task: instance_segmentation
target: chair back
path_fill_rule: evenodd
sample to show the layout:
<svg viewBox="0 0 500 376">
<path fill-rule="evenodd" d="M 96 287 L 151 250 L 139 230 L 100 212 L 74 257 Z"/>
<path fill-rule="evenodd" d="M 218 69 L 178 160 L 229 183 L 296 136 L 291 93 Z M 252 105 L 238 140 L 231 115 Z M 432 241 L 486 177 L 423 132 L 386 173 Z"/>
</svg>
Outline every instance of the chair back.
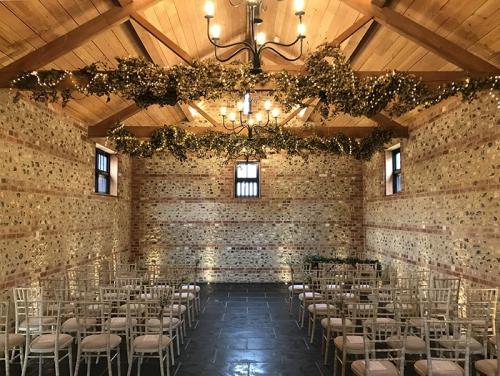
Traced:
<svg viewBox="0 0 500 376">
<path fill-rule="evenodd" d="M 38 309 L 41 309 L 41 307 L 37 307 L 35 302 L 40 301 L 43 297 L 43 289 L 40 287 L 29 287 L 25 288 L 14 288 L 13 291 L 14 304 L 15 316 L 15 332 L 17 333 L 21 330 L 20 325 L 27 317 L 30 311 Z M 23 328 L 22 331 L 23 331 L 27 328 Z"/>
<path fill-rule="evenodd" d="M 428 375 L 432 376 L 435 374 L 444 375 L 447 371 L 451 371 L 449 363 L 444 361 L 450 361 L 455 363 L 462 367 L 465 375 L 469 375 L 469 368 L 471 331 L 472 325 L 470 321 L 458 320 L 453 321 L 449 320 L 425 320 L 424 325 L 426 346 Z"/>
<path fill-rule="evenodd" d="M 10 303 L 7 299 L 7 301 L 0 301 L 0 336 L 4 337 L 3 343 L 5 348 L 0 349 L 0 352 L 4 354 L 5 357 L 8 352 L 9 334 L 11 322 L 10 321 Z"/>
<path fill-rule="evenodd" d="M 386 323 L 377 323 L 373 321 L 368 321 L 363 323 L 363 335 L 365 358 L 365 364 L 366 376 L 376 375 L 385 370 L 386 368 L 382 361 L 388 361 L 394 364 L 398 371 L 398 375 L 404 376 L 406 343 L 408 327 L 407 323 L 398 322 Z M 393 339 L 394 347 L 387 347 L 386 342 L 389 338 Z"/>
<path fill-rule="evenodd" d="M 449 319 L 450 315 L 450 296 L 451 292 L 449 288 L 428 288 L 426 289 L 419 289 L 419 295 L 420 317 L 431 319 L 429 318 Z"/>
</svg>

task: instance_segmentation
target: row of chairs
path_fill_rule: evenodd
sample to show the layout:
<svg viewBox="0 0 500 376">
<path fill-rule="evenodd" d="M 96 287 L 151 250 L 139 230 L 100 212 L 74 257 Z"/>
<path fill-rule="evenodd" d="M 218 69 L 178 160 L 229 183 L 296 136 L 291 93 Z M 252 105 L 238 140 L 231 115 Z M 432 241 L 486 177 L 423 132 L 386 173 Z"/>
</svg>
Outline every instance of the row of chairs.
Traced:
<svg viewBox="0 0 500 376">
<path fill-rule="evenodd" d="M 392 275 L 384 281 L 375 265 L 367 264 L 354 267 L 342 265 L 323 265 L 314 269 L 307 265 L 292 269 L 292 283 L 289 287 L 289 308 L 291 313 L 295 298 L 299 300 L 299 321 L 303 328 L 306 315 L 308 319 L 308 336 L 313 343 L 318 322 L 322 328 L 322 348 L 325 364 L 327 364 L 331 345 L 334 349 L 334 375 L 336 375 L 338 362 L 342 365 L 341 374 L 345 374 L 349 358 L 354 361 L 365 352 L 364 344 L 370 337 L 366 331 L 384 332 L 384 325 L 405 333 L 404 353 L 414 358 L 416 372 L 422 375 L 431 374 L 428 362 L 435 353 L 434 348 L 439 348 L 441 357 L 446 355 L 446 336 L 459 334 L 463 341 L 468 342 L 468 352 L 477 358 L 480 372 L 481 365 L 493 363 L 487 358 L 496 354 L 495 324 L 498 289 L 466 289 L 464 302 L 459 304 L 460 279 L 431 276 L 426 273 L 406 273 L 402 275 Z M 387 341 L 383 341 L 388 352 L 399 351 L 400 341 Z M 461 365 L 468 364 L 462 351 Z M 358 361 L 355 373 L 361 375 L 359 365 Z M 434 369 L 434 375 L 441 374 Z M 470 341 L 464 339 L 468 334 Z"/>
</svg>

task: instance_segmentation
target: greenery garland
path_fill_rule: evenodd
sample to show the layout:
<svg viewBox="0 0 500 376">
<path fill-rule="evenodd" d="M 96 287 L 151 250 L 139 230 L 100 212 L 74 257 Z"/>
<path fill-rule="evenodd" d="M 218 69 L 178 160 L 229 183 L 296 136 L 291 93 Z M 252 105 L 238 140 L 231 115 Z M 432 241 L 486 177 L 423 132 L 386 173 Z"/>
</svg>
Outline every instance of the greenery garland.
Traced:
<svg viewBox="0 0 500 376">
<path fill-rule="evenodd" d="M 382 149 L 385 143 L 391 139 L 391 132 L 381 128 L 375 128 L 371 135 L 359 140 L 341 134 L 326 138 L 326 137 L 313 136 L 304 138 L 298 137 L 282 127 L 276 127 L 263 131 L 255 130 L 254 136 L 250 138 L 244 135 L 232 134 L 211 131 L 201 135 L 196 135 L 178 127 L 172 126 L 165 126 L 155 131 L 149 140 L 140 140 L 132 134 L 122 125 L 109 131 L 109 138 L 114 141 L 118 151 L 137 157 L 149 157 L 159 151 L 169 151 L 177 160 L 185 161 L 191 152 L 199 157 L 208 157 L 215 156 L 222 157 L 228 160 L 243 156 L 249 158 L 265 159 L 269 152 L 276 153 L 283 151 L 290 156 L 300 156 L 306 158 L 311 154 L 328 153 L 338 155 L 349 155 L 360 160 L 367 160 L 377 151 Z"/>
<path fill-rule="evenodd" d="M 92 64 L 76 71 L 57 70 L 30 72 L 21 75 L 11 83 L 14 88 L 31 91 L 33 100 L 48 102 L 62 100 L 63 104 L 70 100 L 74 91 L 85 95 L 110 96 L 114 94 L 133 101 L 142 108 L 151 105 L 173 105 L 179 102 L 195 101 L 201 99 L 216 100 L 232 96 L 239 99 L 244 93 L 254 91 L 258 86 L 270 82 L 274 87 L 275 100 L 288 109 L 302 105 L 307 98 L 321 98 L 320 109 L 324 117 L 344 113 L 354 116 L 371 116 L 385 109 L 392 115 L 399 115 L 420 106 L 430 106 L 459 93 L 464 99 L 469 100 L 475 97 L 480 90 L 498 91 L 500 87 L 500 75 L 451 83 L 433 90 L 411 74 L 393 71 L 377 77 L 358 78 L 338 47 L 328 43 L 322 45 L 306 59 L 304 72 L 296 75 L 287 72 L 251 74 L 249 65 L 239 63 L 226 65 L 211 61 L 197 61 L 191 66 L 181 64 L 168 67 L 162 67 L 138 58 L 118 58 L 117 69 L 101 69 L 100 64 Z"/>
<path fill-rule="evenodd" d="M 309 255 L 305 256 L 303 261 L 305 265 L 306 264 L 317 265 L 322 263 L 339 264 L 347 264 L 353 266 L 357 264 L 376 264 L 378 270 L 381 270 L 381 264 L 379 260 L 369 259 L 363 259 L 356 257 L 351 256 L 346 258 L 332 257 L 328 257 L 316 254 L 314 255 Z"/>
</svg>

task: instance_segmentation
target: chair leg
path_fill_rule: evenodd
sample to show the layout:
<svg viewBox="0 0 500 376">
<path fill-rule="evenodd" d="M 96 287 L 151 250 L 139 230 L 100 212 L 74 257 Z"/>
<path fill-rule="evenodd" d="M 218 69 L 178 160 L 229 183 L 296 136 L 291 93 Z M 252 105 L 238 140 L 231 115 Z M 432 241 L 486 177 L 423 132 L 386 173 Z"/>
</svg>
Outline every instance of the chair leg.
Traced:
<svg viewBox="0 0 500 376">
<path fill-rule="evenodd" d="M 81 358 L 81 353 L 80 349 L 77 349 L 77 355 L 75 369 L 75 376 L 78 376 L 78 374 Z"/>
<path fill-rule="evenodd" d="M 25 356 L 22 368 L 22 376 L 25 376 L 26 374 L 28 359 L 29 354 L 29 350 L 27 347 L 25 350 Z"/>
<path fill-rule="evenodd" d="M 338 347 L 334 346 L 334 353 L 333 370 L 333 376 L 336 376 L 337 358 L 337 348 Z"/>
<path fill-rule="evenodd" d="M 314 315 L 312 318 L 312 327 L 310 339 L 310 340 L 311 345 L 314 341 L 315 332 L 316 324 L 316 318 Z"/>
<path fill-rule="evenodd" d="M 87 376 L 90 376 L 91 362 L 90 354 L 89 356 L 88 354 L 86 358 L 87 366 Z"/>
<path fill-rule="evenodd" d="M 160 376 L 164 376 L 164 370 L 163 357 L 163 353 L 160 349 L 159 351 L 159 356 Z M 166 354 L 167 359 L 169 356 L 169 350 L 167 349 Z"/>
<path fill-rule="evenodd" d="M 324 365 L 328 365 L 329 347 L 331 339 L 331 334 L 330 330 L 327 330 L 326 341 L 325 339 L 324 345 L 325 343 L 324 352 Z"/>
<path fill-rule="evenodd" d="M 169 358 L 170 357 L 166 356 L 167 370 L 167 376 L 170 376 L 170 363 Z M 172 345 L 171 343 L 170 345 Z"/>
<path fill-rule="evenodd" d="M 171 346 L 169 346 L 169 351 L 167 351 L 167 356 L 171 356 L 173 364 L 175 365 L 174 353 L 174 349 L 173 342 L 171 342 Z M 178 339 L 178 333 L 176 333 L 177 341 Z"/>
<path fill-rule="evenodd" d="M 58 376 L 60 375 L 59 362 L 59 356 L 58 352 L 55 352 L 54 355 L 54 359 L 55 375 Z"/>
<path fill-rule="evenodd" d="M 38 367 L 38 375 L 41 376 L 42 376 L 42 358 L 41 353 L 38 358 L 39 358 Z"/>
<path fill-rule="evenodd" d="M 113 372 L 112 371 L 112 366 L 110 353 L 111 352 L 107 351 L 107 362 L 108 372 L 108 376 L 112 376 Z"/>
<path fill-rule="evenodd" d="M 118 347 L 117 350 L 117 364 L 118 376 L 121 376 L 121 366 L 120 351 L 120 347 Z"/>
<path fill-rule="evenodd" d="M 4 354 L 5 368 L 5 374 L 6 376 L 10 376 L 10 364 L 9 351 L 8 351 Z"/>
<path fill-rule="evenodd" d="M 342 371 L 341 375 L 344 376 L 345 376 L 346 370 L 347 352 L 346 354 L 345 347 L 342 351 Z"/>
<path fill-rule="evenodd" d="M 133 354 L 132 354 L 128 361 L 128 363 L 127 376 L 131 376 L 132 367 L 133 361 Z"/>
<path fill-rule="evenodd" d="M 73 376 L 73 365 L 72 356 L 72 344 L 70 344 L 68 348 L 68 353 L 69 371 L 69 375 L 72 376 Z"/>
</svg>

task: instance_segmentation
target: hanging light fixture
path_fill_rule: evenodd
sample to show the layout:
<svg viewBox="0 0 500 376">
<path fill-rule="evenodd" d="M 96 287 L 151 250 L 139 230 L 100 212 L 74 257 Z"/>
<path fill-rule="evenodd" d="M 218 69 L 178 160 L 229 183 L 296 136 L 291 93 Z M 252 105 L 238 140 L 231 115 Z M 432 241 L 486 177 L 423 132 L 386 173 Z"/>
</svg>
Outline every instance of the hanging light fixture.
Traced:
<svg viewBox="0 0 500 376">
<path fill-rule="evenodd" d="M 205 16 L 207 23 L 207 35 L 210 42 L 214 47 L 215 56 L 218 61 L 225 62 L 231 59 L 243 51 L 248 51 L 252 66 L 251 73 L 258 74 L 262 72 L 262 53 L 266 50 L 270 50 L 282 58 L 287 61 L 295 61 L 301 58 L 303 49 L 303 41 L 305 37 L 306 29 L 301 19 L 305 13 L 305 4 L 304 0 L 294 0 L 295 17 L 298 17 L 297 37 L 292 43 L 283 43 L 266 40 L 266 35 L 262 32 L 256 32 L 256 25 L 262 24 L 261 11 L 261 7 L 264 0 L 245 0 L 247 11 L 246 19 L 247 27 L 247 35 L 244 41 L 224 45 L 220 43 L 221 33 L 221 26 L 218 24 L 211 24 L 211 19 L 215 17 L 215 5 L 213 1 L 207 1 L 204 6 Z M 289 58 L 274 47 L 283 47 L 288 48 L 297 44 L 300 46 L 300 52 L 296 57 Z M 221 49 L 231 48 L 232 47 L 238 47 L 235 51 L 227 57 L 223 58 L 218 55 L 218 50 Z"/>
<path fill-rule="evenodd" d="M 258 128 L 270 130 L 275 126 L 278 126 L 278 119 L 280 112 L 278 108 L 272 108 L 272 103 L 269 99 L 264 101 L 263 106 L 263 111 L 253 113 L 252 106 L 252 99 L 250 93 L 246 93 L 243 101 L 239 101 L 236 106 L 236 111 L 230 111 L 228 114 L 228 108 L 224 106 L 220 108 L 220 114 L 224 128 L 238 134 L 244 130 L 248 130 L 248 137 L 252 139 L 254 129 Z"/>
</svg>

